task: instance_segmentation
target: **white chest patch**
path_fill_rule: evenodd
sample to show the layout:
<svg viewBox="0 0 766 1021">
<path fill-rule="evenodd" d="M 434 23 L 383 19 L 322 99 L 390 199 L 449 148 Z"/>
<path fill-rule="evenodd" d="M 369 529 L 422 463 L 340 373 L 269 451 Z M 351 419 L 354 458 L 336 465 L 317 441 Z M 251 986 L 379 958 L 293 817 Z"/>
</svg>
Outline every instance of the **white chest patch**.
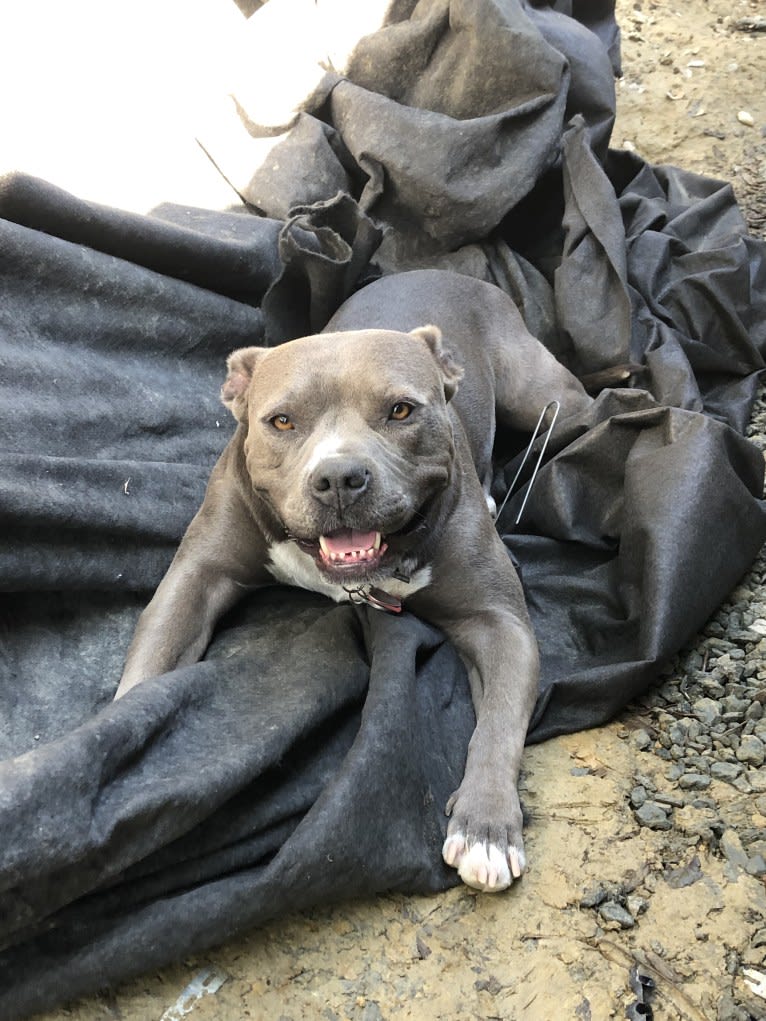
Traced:
<svg viewBox="0 0 766 1021">
<path fill-rule="evenodd" d="M 268 570 L 277 581 L 315 591 L 328 596 L 338 602 L 348 602 L 350 597 L 342 585 L 327 580 L 318 569 L 312 556 L 302 550 L 293 541 L 281 541 L 270 546 L 269 554 Z M 431 580 L 431 567 L 427 566 L 415 572 L 409 582 L 403 582 L 394 578 L 388 579 L 379 586 L 388 593 L 403 600 L 429 584 Z"/>
</svg>

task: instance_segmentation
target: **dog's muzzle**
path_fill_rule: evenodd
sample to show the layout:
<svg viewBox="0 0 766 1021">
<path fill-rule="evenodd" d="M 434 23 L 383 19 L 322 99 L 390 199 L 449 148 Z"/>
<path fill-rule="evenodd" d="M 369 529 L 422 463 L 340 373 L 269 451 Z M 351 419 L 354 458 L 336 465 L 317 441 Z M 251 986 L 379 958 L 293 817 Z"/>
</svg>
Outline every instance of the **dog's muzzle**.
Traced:
<svg viewBox="0 0 766 1021">
<path fill-rule="evenodd" d="M 342 510 L 352 505 L 368 490 L 373 473 L 366 465 L 355 459 L 335 457 L 324 460 L 314 468 L 309 479 L 310 490 L 313 497 L 325 506 L 337 507 Z"/>
</svg>

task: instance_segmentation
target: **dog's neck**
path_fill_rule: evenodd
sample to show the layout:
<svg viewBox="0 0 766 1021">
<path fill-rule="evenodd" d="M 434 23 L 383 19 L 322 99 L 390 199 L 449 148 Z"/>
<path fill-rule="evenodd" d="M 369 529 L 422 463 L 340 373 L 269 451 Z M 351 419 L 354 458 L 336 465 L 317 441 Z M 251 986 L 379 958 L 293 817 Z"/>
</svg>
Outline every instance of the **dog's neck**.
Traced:
<svg viewBox="0 0 766 1021">
<path fill-rule="evenodd" d="M 317 566 L 313 557 L 291 540 L 283 540 L 269 544 L 268 572 L 279 582 L 315 591 L 328 596 L 337 602 L 365 603 L 378 609 L 400 612 L 402 601 L 429 584 L 431 579 L 431 566 L 417 567 L 413 563 L 411 571 L 405 562 L 391 577 L 374 584 L 350 584 L 346 586 L 324 576 Z"/>
</svg>

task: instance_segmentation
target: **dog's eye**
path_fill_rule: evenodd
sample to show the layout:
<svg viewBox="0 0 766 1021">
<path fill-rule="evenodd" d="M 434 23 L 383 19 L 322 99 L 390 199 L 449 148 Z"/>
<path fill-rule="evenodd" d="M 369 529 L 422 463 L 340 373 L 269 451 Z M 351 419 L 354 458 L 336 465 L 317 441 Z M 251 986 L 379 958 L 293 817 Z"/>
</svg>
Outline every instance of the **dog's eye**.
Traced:
<svg viewBox="0 0 766 1021">
<path fill-rule="evenodd" d="M 276 429 L 280 431 L 287 431 L 292 430 L 295 428 L 294 424 L 288 415 L 283 414 L 279 414 L 272 417 L 270 420 L 271 425 Z"/>
<path fill-rule="evenodd" d="M 402 421 L 408 418 L 414 409 L 414 405 L 408 402 L 401 401 L 392 406 L 389 418 L 396 421 Z"/>
</svg>

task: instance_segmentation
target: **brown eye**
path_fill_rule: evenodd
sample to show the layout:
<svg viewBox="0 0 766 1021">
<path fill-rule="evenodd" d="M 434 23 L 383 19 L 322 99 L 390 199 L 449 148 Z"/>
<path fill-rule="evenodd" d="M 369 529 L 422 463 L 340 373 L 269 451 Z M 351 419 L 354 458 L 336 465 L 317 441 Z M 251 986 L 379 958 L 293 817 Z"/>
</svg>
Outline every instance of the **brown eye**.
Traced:
<svg viewBox="0 0 766 1021">
<path fill-rule="evenodd" d="M 413 405 L 407 402 L 397 402 L 392 408 L 390 414 L 390 419 L 397 421 L 402 421 L 408 418 L 414 409 Z"/>
<path fill-rule="evenodd" d="M 274 428 L 280 431 L 286 431 L 293 430 L 295 427 L 290 417 L 284 414 L 280 414 L 271 418 L 270 422 Z"/>
</svg>

